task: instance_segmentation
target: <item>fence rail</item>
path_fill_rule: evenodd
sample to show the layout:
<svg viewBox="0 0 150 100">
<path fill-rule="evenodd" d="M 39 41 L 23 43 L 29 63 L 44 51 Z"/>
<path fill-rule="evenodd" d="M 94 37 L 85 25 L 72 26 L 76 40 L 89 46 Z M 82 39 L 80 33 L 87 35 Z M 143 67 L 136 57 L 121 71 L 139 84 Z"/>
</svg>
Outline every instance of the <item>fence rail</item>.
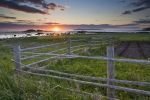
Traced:
<svg viewBox="0 0 150 100">
<path fill-rule="evenodd" d="M 107 89 L 107 96 L 109 99 L 110 100 L 114 100 L 111 98 L 115 98 L 115 90 L 119 90 L 134 93 L 141 94 L 145 95 L 150 96 L 150 91 L 141 90 L 139 89 L 135 89 L 127 87 L 117 86 L 116 83 L 127 84 L 143 86 L 150 86 L 150 83 L 148 82 L 131 81 L 127 80 L 121 80 L 115 79 L 115 62 L 120 62 L 137 63 L 150 64 L 150 61 L 148 60 L 127 59 L 125 58 L 115 58 L 114 55 L 114 46 L 112 45 L 108 45 L 107 50 L 107 56 L 84 56 L 73 54 L 72 53 L 85 47 L 87 48 L 91 48 L 92 47 L 88 45 L 98 46 L 100 44 L 90 44 L 91 42 L 87 42 L 88 44 L 85 44 L 72 46 L 72 43 L 75 42 L 84 41 L 83 39 L 79 40 L 71 40 L 70 36 L 66 42 L 51 44 L 52 45 L 47 45 L 35 47 L 21 49 L 20 46 L 14 46 L 14 61 L 16 66 L 16 70 L 27 74 L 53 78 L 75 82 L 81 84 L 98 86 L 99 87 L 106 87 Z M 54 58 L 77 58 L 90 59 L 103 60 L 107 61 L 107 78 L 97 77 L 87 76 L 75 74 L 73 74 L 61 72 L 54 70 L 49 70 L 38 68 L 34 68 L 33 65 L 34 65 L 51 60 Z M 30 51 L 31 50 L 39 49 L 49 47 L 58 46 L 62 44 L 67 44 L 67 47 L 56 50 L 50 52 L 44 53 L 38 53 Z M 52 56 L 26 65 L 22 64 L 22 62 L 23 60 L 27 60 L 38 57 L 45 55 Z M 21 54 L 32 54 L 34 55 L 24 57 L 24 58 L 21 57 Z M 59 51 L 65 51 L 63 50 L 67 50 L 67 53 L 62 54 L 58 54 Z M 105 84 L 97 83 L 100 81 L 105 82 L 107 83 Z M 99 81 L 97 82 L 94 81 Z"/>
<path fill-rule="evenodd" d="M 61 42 L 63 43 L 58 43 L 47 45 L 35 47 L 28 48 L 22 49 L 20 50 L 23 51 L 31 50 L 38 49 L 48 47 L 49 47 L 62 44 L 67 43 L 65 42 Z"/>
<path fill-rule="evenodd" d="M 143 82 L 133 81 L 123 80 L 111 79 L 99 77 L 86 76 L 82 75 L 74 74 L 66 73 L 54 70 L 50 70 L 38 69 L 33 67 L 29 67 L 25 65 L 21 65 L 25 67 L 23 68 L 26 68 L 31 69 L 29 70 L 34 72 L 35 71 L 36 72 L 43 73 L 47 74 L 45 73 L 51 73 L 58 74 L 64 76 L 72 77 L 76 78 L 80 78 L 89 80 L 98 81 L 104 81 L 105 82 L 109 80 L 109 81 L 117 83 L 128 84 L 136 85 L 143 86 L 150 86 L 150 83 L 148 82 Z"/>
<path fill-rule="evenodd" d="M 28 74 L 40 76 L 53 78 L 63 80 L 71 81 L 76 82 L 82 84 L 88 85 L 92 85 L 100 87 L 104 87 L 113 89 L 125 91 L 133 93 L 141 94 L 150 96 L 150 92 L 148 91 L 141 90 L 129 88 L 123 87 L 112 85 L 104 84 L 93 82 L 85 81 L 74 79 L 69 78 L 65 77 L 56 76 L 54 75 L 50 75 L 38 73 L 26 71 L 21 70 L 17 70 L 17 71 L 22 72 Z"/>
<path fill-rule="evenodd" d="M 67 57 L 80 58 L 90 59 L 103 60 L 110 60 L 118 62 L 124 62 L 135 63 L 139 63 L 150 64 L 150 61 L 148 60 L 141 60 L 133 59 L 119 58 L 112 58 L 101 56 L 87 56 L 73 55 L 62 54 L 50 53 L 52 52 L 48 53 L 37 53 L 29 52 L 25 52 L 23 53 L 30 54 L 44 55 L 58 56 L 62 57 L 66 57 L 67 59 Z"/>
</svg>

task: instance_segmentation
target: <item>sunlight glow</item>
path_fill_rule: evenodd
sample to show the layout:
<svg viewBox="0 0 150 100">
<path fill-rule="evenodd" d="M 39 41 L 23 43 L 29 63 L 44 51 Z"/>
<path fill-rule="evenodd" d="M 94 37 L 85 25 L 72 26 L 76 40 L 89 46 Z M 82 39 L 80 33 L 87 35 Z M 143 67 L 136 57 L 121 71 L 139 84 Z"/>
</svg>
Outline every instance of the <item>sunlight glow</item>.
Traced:
<svg viewBox="0 0 150 100">
<path fill-rule="evenodd" d="M 61 31 L 60 27 L 54 27 L 52 30 L 52 31 L 57 32 Z"/>
</svg>

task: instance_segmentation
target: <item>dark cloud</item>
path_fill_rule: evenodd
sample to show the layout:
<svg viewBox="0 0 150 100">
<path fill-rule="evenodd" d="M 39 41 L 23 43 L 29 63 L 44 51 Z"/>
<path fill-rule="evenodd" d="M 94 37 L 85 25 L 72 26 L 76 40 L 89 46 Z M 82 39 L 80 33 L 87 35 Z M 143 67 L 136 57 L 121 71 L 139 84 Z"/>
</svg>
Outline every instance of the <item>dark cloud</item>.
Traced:
<svg viewBox="0 0 150 100">
<path fill-rule="evenodd" d="M 15 28 L 13 27 L 18 28 L 24 26 L 31 26 L 29 25 L 22 25 L 15 22 L 0 22 L 0 28 L 11 28 L 9 27 Z"/>
<path fill-rule="evenodd" d="M 47 8 L 52 9 L 50 10 L 55 10 L 57 6 L 55 3 L 49 3 L 47 6 Z"/>
<path fill-rule="evenodd" d="M 66 7 L 62 5 L 58 5 L 54 3 L 50 3 L 42 6 L 44 6 L 44 7 L 50 10 L 54 10 L 58 9 L 64 11 Z"/>
<path fill-rule="evenodd" d="M 131 3 L 131 4 L 136 7 L 142 6 L 149 7 L 150 7 L 150 0 L 137 0 Z"/>
<path fill-rule="evenodd" d="M 142 7 L 132 10 L 132 12 L 137 12 L 142 11 L 149 8 L 150 7 Z"/>
<path fill-rule="evenodd" d="M 130 27 L 138 25 L 135 23 L 131 23 L 129 24 L 117 25 L 114 26 L 118 27 Z"/>
<path fill-rule="evenodd" d="M 127 1 L 125 0 L 120 0 L 121 3 L 125 3 Z"/>
<path fill-rule="evenodd" d="M 6 21 L 0 22 L 1 23 L 1 27 L 0 25 L 1 28 L 3 24 L 5 28 L 6 25 L 10 26 L 14 26 L 25 25 L 27 26 L 34 25 L 34 22 L 30 20 L 17 20 L 17 19 L 13 21 Z"/>
<path fill-rule="evenodd" d="M 61 23 L 51 22 L 47 22 L 49 23 L 45 23 L 43 24 L 50 25 L 56 25 Z"/>
<path fill-rule="evenodd" d="M 45 4 L 45 1 L 43 0 L 14 0 L 17 2 L 22 2 L 27 3 L 28 2 L 36 4 Z"/>
<path fill-rule="evenodd" d="M 75 24 L 71 25 L 64 25 L 69 27 L 82 28 L 82 29 L 86 28 L 84 29 L 89 28 L 93 29 L 104 28 L 114 28 L 116 26 L 109 24 L 101 24 L 97 25 L 93 24 L 83 24 L 75 25 L 77 24 L 73 25 Z"/>
<path fill-rule="evenodd" d="M 137 21 L 133 21 L 136 23 L 139 24 L 150 24 L 150 19 L 141 19 Z"/>
<path fill-rule="evenodd" d="M 34 8 L 26 5 L 21 5 L 15 2 L 11 1 L 4 0 L 0 0 L 0 7 L 3 7 L 16 10 L 19 11 L 21 11 L 29 13 L 35 13 L 46 14 L 46 12 L 39 9 Z"/>
<path fill-rule="evenodd" d="M 22 22 L 26 22 L 30 20 L 17 20 L 15 21 Z"/>
<path fill-rule="evenodd" d="M 150 27 L 146 27 L 148 28 L 143 28 L 143 31 L 150 31 Z"/>
<path fill-rule="evenodd" d="M 62 25 L 64 28 L 65 29 L 73 30 L 76 29 L 94 29 L 92 30 L 101 29 L 111 29 L 115 28 L 113 29 L 118 28 L 118 29 L 122 28 L 135 29 L 137 28 L 137 24 L 127 24 L 119 25 L 103 24 L 96 25 L 94 24 L 78 24 L 80 25 L 72 24 L 73 25 L 69 24 L 64 24 L 54 23 L 50 22 L 46 24 L 46 23 L 41 25 L 35 24 L 37 25 L 26 23 L 10 22 L 6 21 L 8 22 L 0 22 L 0 31 L 6 31 L 6 30 L 10 31 L 16 29 L 18 31 L 22 30 L 31 29 L 31 28 L 34 29 L 46 29 L 47 31 L 47 27 L 49 27 L 54 24 L 56 24 L 61 27 Z M 17 20 L 20 21 L 25 21 L 23 20 Z"/>
<path fill-rule="evenodd" d="M 9 19 L 16 19 L 16 17 L 12 17 L 1 14 L 0 13 L 0 18 Z"/>
<path fill-rule="evenodd" d="M 54 3 L 46 3 L 45 0 L 0 0 L 0 7 L 8 8 L 11 9 L 19 11 L 21 11 L 29 13 L 35 13 L 44 14 L 48 14 L 48 11 L 51 10 L 59 9 L 60 10 L 64 10 L 65 8 L 66 7 L 62 5 L 58 5 Z M 28 6 L 31 5 L 33 6 Z"/>
<path fill-rule="evenodd" d="M 150 0 L 137 0 L 131 3 L 131 5 L 135 8 L 131 10 L 124 11 L 122 14 L 126 15 L 127 14 L 135 13 L 136 12 L 143 11 L 150 8 Z M 131 12 L 129 13 L 126 12 Z"/>
<path fill-rule="evenodd" d="M 67 27 L 66 26 L 68 27 L 79 28 L 89 28 L 93 29 L 104 28 L 113 28 L 128 27 L 133 27 L 139 24 L 135 23 L 125 24 L 118 25 L 106 24 L 62 24 L 54 22 L 50 22 L 44 23 L 40 25 L 36 24 L 37 25 L 26 23 L 29 22 L 33 22 L 29 20 L 17 20 L 14 22 L 7 21 L 3 22 L 0 22 L 0 29 L 1 27 L 5 27 L 9 26 L 10 28 L 10 26 L 14 27 L 18 27 L 19 25 L 19 27 L 26 26 L 48 26 L 56 24 L 54 25 L 58 24 L 56 25 L 61 26 Z M 23 23 L 17 23 L 19 22 L 25 22 Z"/>
<path fill-rule="evenodd" d="M 67 8 L 66 7 L 61 5 L 57 5 L 58 8 L 62 11 L 63 11 Z"/>
<path fill-rule="evenodd" d="M 30 24 L 31 25 L 36 23 L 30 20 L 16 20 L 15 23 L 22 24 Z"/>
<path fill-rule="evenodd" d="M 135 29 L 139 26 L 138 25 L 137 23 L 131 23 L 127 24 L 117 25 L 115 25 L 115 28 L 119 28 L 117 29 L 124 28 L 131 29 Z"/>
<path fill-rule="evenodd" d="M 24 2 L 28 2 L 40 5 L 44 8 L 52 10 L 54 10 L 58 8 L 58 9 L 63 10 L 66 8 L 65 6 L 56 4 L 57 3 L 46 3 L 45 0 L 19 0 L 17 1 Z"/>
<path fill-rule="evenodd" d="M 147 18 L 150 17 L 150 16 L 146 15 L 148 16 L 144 16 Z"/>
<path fill-rule="evenodd" d="M 31 29 L 31 27 L 34 28 L 34 25 L 22 24 L 21 24 L 14 22 L 0 22 L 0 31 L 7 31 L 5 30 L 10 31 L 14 31 L 15 30 L 16 32 L 16 28 L 18 31 L 22 31 L 27 29 Z"/>
<path fill-rule="evenodd" d="M 123 15 L 130 14 L 131 14 L 131 11 L 126 11 L 122 13 Z"/>
<path fill-rule="evenodd" d="M 29 3 L 33 4 L 37 6 L 41 6 L 46 9 L 48 8 L 47 5 L 49 4 L 46 4 L 45 0 L 17 0 L 14 2 L 21 3 Z"/>
</svg>

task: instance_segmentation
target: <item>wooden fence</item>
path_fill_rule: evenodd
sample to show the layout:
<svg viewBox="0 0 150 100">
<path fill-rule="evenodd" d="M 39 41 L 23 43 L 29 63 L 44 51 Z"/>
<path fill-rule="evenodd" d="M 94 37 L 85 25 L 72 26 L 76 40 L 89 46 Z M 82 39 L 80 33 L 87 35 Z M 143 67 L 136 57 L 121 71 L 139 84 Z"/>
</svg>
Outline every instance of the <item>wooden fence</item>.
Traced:
<svg viewBox="0 0 150 100">
<path fill-rule="evenodd" d="M 72 44 L 72 42 L 81 41 L 83 40 L 71 40 L 71 38 L 69 38 L 66 42 L 58 43 L 47 45 L 35 47 L 21 49 L 19 45 L 15 45 L 13 50 L 14 52 L 14 60 L 16 67 L 16 69 L 17 71 L 33 75 L 48 77 L 54 78 L 57 79 L 71 81 L 81 84 L 98 86 L 99 87 L 103 87 L 107 88 L 107 97 L 109 100 L 113 100 L 116 99 L 115 92 L 115 90 L 119 90 L 123 91 L 128 92 L 150 96 L 150 91 L 140 90 L 141 89 L 136 89 L 125 87 L 115 85 L 115 83 L 129 84 L 133 85 L 144 86 L 150 86 L 150 83 L 148 82 L 131 81 L 127 80 L 121 80 L 115 79 L 115 62 L 120 62 L 137 63 L 150 64 L 150 61 L 146 60 L 129 59 L 119 58 L 115 58 L 114 55 L 114 46 L 112 45 L 108 45 L 107 48 L 107 56 L 86 56 L 76 55 L 71 52 L 74 51 L 78 50 L 83 47 L 88 46 L 89 48 L 89 45 L 85 44 L 86 45 L 81 45 L 71 46 Z M 48 61 L 52 59 L 53 58 L 80 58 L 91 59 L 106 60 L 107 62 L 107 78 L 97 77 L 88 76 L 73 74 L 61 72 L 54 70 L 48 70 L 40 68 L 38 68 L 30 67 L 43 62 Z M 31 52 L 34 50 L 49 47 L 62 45 L 63 44 L 67 44 L 67 47 L 56 50 L 50 52 L 44 53 L 39 53 Z M 51 56 L 51 57 L 26 65 L 22 64 L 23 59 L 24 60 L 30 59 L 41 56 L 43 55 L 47 55 Z M 56 52 L 60 51 L 64 51 L 62 50 L 67 50 L 67 53 L 63 54 L 59 54 Z M 22 54 L 34 54 L 34 55 L 22 57 Z M 96 82 L 94 81 L 99 81 L 106 82 L 106 84 L 104 84 Z M 97 46 L 96 44 L 92 44 L 92 45 Z M 31 70 L 26 70 L 29 69 Z"/>
</svg>

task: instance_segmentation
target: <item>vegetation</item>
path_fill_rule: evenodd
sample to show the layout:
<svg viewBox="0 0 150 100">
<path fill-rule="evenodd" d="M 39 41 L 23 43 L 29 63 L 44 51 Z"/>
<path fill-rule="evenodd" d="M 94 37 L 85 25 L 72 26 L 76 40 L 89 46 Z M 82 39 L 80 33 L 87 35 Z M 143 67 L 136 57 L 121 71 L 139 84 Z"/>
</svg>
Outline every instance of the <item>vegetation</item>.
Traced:
<svg viewBox="0 0 150 100">
<path fill-rule="evenodd" d="M 83 99 L 87 100 L 91 100 L 93 98 L 89 96 L 85 96 L 74 92 L 71 92 L 61 87 L 69 88 L 73 88 L 76 89 L 77 87 L 77 83 L 59 80 L 51 78 L 46 78 L 38 76 L 34 76 L 25 74 L 18 75 L 14 70 L 14 63 L 10 60 L 13 59 L 12 49 L 10 47 L 10 46 L 15 44 L 19 44 L 24 47 L 30 47 L 39 45 L 43 45 L 53 43 L 60 42 L 64 41 L 66 36 L 61 36 L 57 37 L 52 37 L 54 38 L 46 37 L 41 37 L 21 38 L 15 39 L 1 40 L 0 47 L 0 100 L 65 100 L 83 100 Z M 102 77 L 106 78 L 106 65 L 107 67 L 106 61 L 98 60 L 94 60 L 74 58 L 75 59 L 61 59 L 49 61 L 48 64 L 47 69 L 51 69 L 69 73 L 70 73 L 93 76 L 98 77 Z M 116 63 L 116 78 L 118 79 L 138 81 L 145 81 L 150 82 L 150 65 L 141 64 L 121 63 L 117 62 L 119 63 Z M 114 34 L 116 35 L 111 36 L 116 38 L 120 41 L 149 41 L 149 34 L 134 35 L 126 34 L 121 35 L 119 34 Z M 149 100 L 150 98 L 145 96 L 139 95 L 133 93 L 129 93 L 121 91 L 117 91 L 117 97 L 122 100 Z M 90 86 L 91 85 L 80 85 L 80 90 L 90 92 L 96 94 L 106 95 L 106 88 Z M 103 45 L 99 48 L 94 48 L 89 50 L 91 56 L 92 55 L 105 55 L 105 49 L 106 51 L 105 45 Z M 120 84 L 118 85 L 129 87 L 147 90 L 148 91 L 150 91 L 150 87 L 146 87 L 129 85 Z M 49 56 L 43 56 L 45 57 L 37 58 L 29 61 L 23 62 L 26 63 L 26 64 L 43 58 L 47 58 Z M 50 48 L 46 48 L 48 49 L 40 50 L 40 52 L 50 51 L 54 49 Z M 78 35 L 72 35 L 72 38 L 76 39 L 79 38 Z M 80 52 L 81 55 L 88 55 L 83 52 L 79 51 L 75 52 L 78 53 Z M 101 37 L 107 34 L 100 34 L 99 36 Z M 58 48 L 62 48 L 66 46 L 67 45 L 63 45 Z M 45 64 L 41 64 L 37 66 L 42 66 Z M 107 100 L 106 97 L 103 97 L 104 100 Z M 83 38 L 85 38 L 84 36 L 83 34 Z M 82 43 L 78 43 L 76 44 L 80 44 Z"/>
</svg>

